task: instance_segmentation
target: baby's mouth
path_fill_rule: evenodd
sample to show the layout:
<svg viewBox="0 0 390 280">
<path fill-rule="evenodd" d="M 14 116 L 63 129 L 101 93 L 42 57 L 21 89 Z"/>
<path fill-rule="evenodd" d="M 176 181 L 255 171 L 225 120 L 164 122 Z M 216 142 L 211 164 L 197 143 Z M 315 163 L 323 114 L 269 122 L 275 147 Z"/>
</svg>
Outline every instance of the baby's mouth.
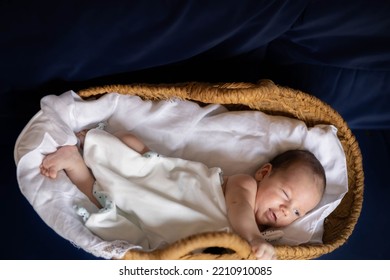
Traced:
<svg viewBox="0 0 390 280">
<path fill-rule="evenodd" d="M 270 209 L 272 208 L 269 208 L 270 215 L 274 222 L 276 223 L 277 221 L 277 217 L 275 213 Z"/>
</svg>

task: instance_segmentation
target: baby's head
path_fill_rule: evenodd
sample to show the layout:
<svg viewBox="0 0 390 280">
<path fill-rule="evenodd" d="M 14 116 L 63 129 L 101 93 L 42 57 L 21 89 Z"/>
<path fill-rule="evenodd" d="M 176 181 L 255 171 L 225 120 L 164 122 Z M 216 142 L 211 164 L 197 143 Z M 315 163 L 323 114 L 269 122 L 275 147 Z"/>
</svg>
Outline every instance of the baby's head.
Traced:
<svg viewBox="0 0 390 280">
<path fill-rule="evenodd" d="M 255 177 L 258 183 L 255 206 L 255 214 L 256 220 L 259 225 L 273 227 L 280 227 L 287 226 L 313 209 L 320 201 L 324 193 L 326 182 L 325 172 L 323 167 L 316 157 L 310 152 L 303 150 L 290 150 L 277 156 L 268 163 L 264 165 L 256 172 Z"/>
</svg>

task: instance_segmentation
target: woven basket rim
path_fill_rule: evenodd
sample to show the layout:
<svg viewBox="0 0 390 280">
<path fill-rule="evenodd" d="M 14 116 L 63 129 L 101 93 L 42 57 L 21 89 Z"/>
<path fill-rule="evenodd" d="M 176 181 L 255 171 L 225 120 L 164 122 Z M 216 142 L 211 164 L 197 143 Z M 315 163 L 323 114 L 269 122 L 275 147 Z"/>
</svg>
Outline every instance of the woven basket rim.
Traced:
<svg viewBox="0 0 390 280">
<path fill-rule="evenodd" d="M 207 83 L 195 82 L 168 84 L 117 84 L 94 87 L 81 90 L 77 93 L 82 97 L 86 98 L 108 93 L 114 93 L 136 95 L 145 99 L 154 100 L 171 99 L 175 98 L 206 103 L 215 103 L 224 105 L 245 106 L 253 110 L 259 110 L 269 114 L 286 116 L 302 120 L 310 127 L 319 124 L 333 124 L 338 130 L 338 136 L 346 154 L 348 171 L 349 189 L 347 195 L 336 210 L 326 219 L 325 231 L 334 226 L 341 227 L 332 221 L 334 213 L 343 212 L 345 224 L 341 228 L 337 228 L 337 233 L 333 234 L 331 240 L 324 240 L 324 244 L 309 244 L 293 246 L 276 245 L 277 254 L 279 259 L 312 259 L 331 252 L 345 243 L 353 231 L 361 212 L 363 200 L 364 177 L 361 152 L 357 140 L 340 114 L 323 101 L 302 91 L 276 85 L 271 80 L 261 80 L 257 83 Z M 343 203 L 348 200 L 349 208 L 340 210 Z M 223 234 L 214 233 L 213 238 L 225 238 Z M 170 256 L 159 251 L 159 257 L 163 254 L 165 259 Z M 205 257 L 198 254 L 199 259 Z M 184 240 L 179 244 L 185 244 Z M 171 253 L 177 257 L 171 249 Z M 154 254 L 153 258 L 157 258 Z M 176 245 L 175 250 L 178 250 Z"/>
</svg>

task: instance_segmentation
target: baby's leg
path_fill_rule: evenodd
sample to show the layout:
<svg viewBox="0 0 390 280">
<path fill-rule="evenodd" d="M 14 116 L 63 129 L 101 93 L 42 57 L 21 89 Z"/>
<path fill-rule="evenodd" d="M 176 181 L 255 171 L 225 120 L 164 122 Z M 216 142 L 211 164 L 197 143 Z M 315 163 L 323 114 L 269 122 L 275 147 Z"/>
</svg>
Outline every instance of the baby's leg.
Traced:
<svg viewBox="0 0 390 280">
<path fill-rule="evenodd" d="M 62 146 L 55 152 L 46 156 L 44 158 L 40 167 L 41 174 L 50 178 L 55 179 L 59 171 L 64 170 L 71 181 L 75 185 L 97 206 L 100 208 L 101 206 L 93 195 L 93 185 L 95 180 L 91 172 L 85 163 L 83 159 L 76 146 Z"/>
<path fill-rule="evenodd" d="M 116 133 L 113 135 L 120 139 L 123 143 L 137 152 L 141 154 L 143 154 L 150 151 L 150 149 L 139 139 L 134 135 L 130 133 L 123 131 L 121 131 Z"/>
<path fill-rule="evenodd" d="M 125 144 L 132 149 L 141 154 L 143 154 L 150 151 L 150 149 L 139 139 L 134 135 L 126 131 L 119 131 L 113 134 L 113 135 L 117 137 L 119 139 Z M 89 130 L 84 130 L 77 133 L 76 134 L 76 135 L 79 140 L 80 148 L 82 151 L 84 144 L 85 138 L 88 131 Z"/>
<path fill-rule="evenodd" d="M 78 137 L 79 145 L 80 149 L 83 150 L 84 146 L 85 139 L 86 135 L 89 130 L 87 129 L 81 131 L 77 133 L 76 134 L 77 139 Z"/>
</svg>

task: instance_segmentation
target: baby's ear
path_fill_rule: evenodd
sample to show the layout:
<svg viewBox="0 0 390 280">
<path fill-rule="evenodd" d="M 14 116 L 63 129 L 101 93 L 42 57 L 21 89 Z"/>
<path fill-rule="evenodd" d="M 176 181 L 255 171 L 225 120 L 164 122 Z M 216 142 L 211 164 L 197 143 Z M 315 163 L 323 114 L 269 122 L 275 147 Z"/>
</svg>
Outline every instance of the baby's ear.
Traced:
<svg viewBox="0 0 390 280">
<path fill-rule="evenodd" d="M 272 169 L 272 165 L 270 163 L 266 163 L 256 171 L 255 176 L 255 180 L 257 181 L 261 181 L 266 175 L 270 174 L 270 173 Z"/>
</svg>

